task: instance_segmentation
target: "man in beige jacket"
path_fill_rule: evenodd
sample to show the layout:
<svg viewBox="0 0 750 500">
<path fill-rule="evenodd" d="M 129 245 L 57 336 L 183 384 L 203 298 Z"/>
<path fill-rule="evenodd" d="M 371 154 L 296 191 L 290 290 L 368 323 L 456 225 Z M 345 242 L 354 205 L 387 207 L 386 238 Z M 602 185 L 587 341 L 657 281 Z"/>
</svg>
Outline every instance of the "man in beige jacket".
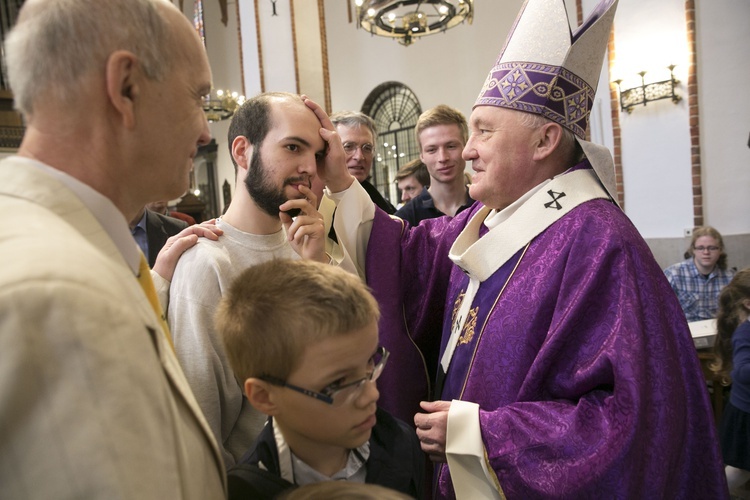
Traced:
<svg viewBox="0 0 750 500">
<path fill-rule="evenodd" d="M 167 1 L 156 0 L 27 0 L 5 46 L 11 83 L 18 108 L 23 114 L 28 128 L 17 155 L 0 162 L 0 211 L 8 222 L 0 231 L 0 408 L 0 498 L 186 498 L 203 499 L 222 498 L 226 492 L 223 464 L 216 444 L 175 357 L 167 333 L 136 278 L 144 273 L 143 258 L 126 224 L 146 202 L 177 197 L 188 188 L 188 173 L 198 147 L 211 139 L 200 98 L 210 90 L 211 74 L 203 46 L 186 18 Z"/>
</svg>

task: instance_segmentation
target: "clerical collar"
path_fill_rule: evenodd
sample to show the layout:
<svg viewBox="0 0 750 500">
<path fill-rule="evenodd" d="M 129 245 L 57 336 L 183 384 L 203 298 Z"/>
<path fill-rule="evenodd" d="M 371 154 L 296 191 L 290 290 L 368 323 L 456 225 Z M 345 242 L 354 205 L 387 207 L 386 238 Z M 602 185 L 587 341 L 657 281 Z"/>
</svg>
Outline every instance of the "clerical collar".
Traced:
<svg viewBox="0 0 750 500">
<path fill-rule="evenodd" d="M 528 191 L 517 200 L 504 209 L 499 211 L 494 209 L 491 210 L 485 219 L 484 224 L 488 229 L 493 229 L 509 218 L 529 199 L 551 181 L 551 179 L 546 179 L 535 187 Z"/>
<path fill-rule="evenodd" d="M 509 218 L 529 199 L 551 181 L 552 179 L 546 179 L 539 184 L 528 191 L 517 200 L 504 209 L 499 211 L 494 209 L 491 210 L 484 221 L 484 225 L 489 229 L 496 227 Z M 574 170 L 585 168 L 590 168 L 587 162 L 582 162 L 553 177 L 554 179 L 566 174 Z"/>
</svg>

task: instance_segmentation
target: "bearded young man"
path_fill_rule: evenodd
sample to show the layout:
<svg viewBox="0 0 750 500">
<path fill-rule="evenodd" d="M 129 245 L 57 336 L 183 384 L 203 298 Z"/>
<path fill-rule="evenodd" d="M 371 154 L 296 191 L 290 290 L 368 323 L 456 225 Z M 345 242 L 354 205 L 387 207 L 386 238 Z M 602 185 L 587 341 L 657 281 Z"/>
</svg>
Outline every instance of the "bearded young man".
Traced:
<svg viewBox="0 0 750 500">
<path fill-rule="evenodd" d="M 170 287 L 169 323 L 174 336 L 175 350 L 195 395 L 221 447 L 226 466 L 231 467 L 251 445 L 265 423 L 265 417 L 249 405 L 229 366 L 223 346 L 215 330 L 213 320 L 216 304 L 235 277 L 252 265 L 279 258 L 294 259 L 301 258 L 329 262 L 325 252 L 325 237 L 322 217 L 316 210 L 316 197 L 311 189 L 318 162 L 324 153 L 324 143 L 319 136 L 319 121 L 296 94 L 266 93 L 253 98 L 242 105 L 233 116 L 228 135 L 230 152 L 236 167 L 236 184 L 235 195 L 225 214 L 216 223 L 224 233 L 217 241 L 202 241 L 184 254 L 178 263 Z"/>
</svg>

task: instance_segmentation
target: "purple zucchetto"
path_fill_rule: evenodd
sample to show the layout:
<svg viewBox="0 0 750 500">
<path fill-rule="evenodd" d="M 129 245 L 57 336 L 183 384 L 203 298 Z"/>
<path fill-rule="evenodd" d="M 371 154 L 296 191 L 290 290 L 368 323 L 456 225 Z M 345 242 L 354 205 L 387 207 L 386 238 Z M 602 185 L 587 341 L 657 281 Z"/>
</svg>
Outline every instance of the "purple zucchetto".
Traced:
<svg viewBox="0 0 750 500">
<path fill-rule="evenodd" d="M 474 106 L 496 106 L 541 115 L 559 124 L 574 133 L 600 179 L 611 195 L 615 194 L 614 166 L 608 150 L 584 140 L 612 24 L 618 0 L 602 0 L 583 24 L 575 32 L 571 32 L 566 9 L 563 0 L 526 0 L 511 30 L 504 47 L 490 72 Z"/>
</svg>

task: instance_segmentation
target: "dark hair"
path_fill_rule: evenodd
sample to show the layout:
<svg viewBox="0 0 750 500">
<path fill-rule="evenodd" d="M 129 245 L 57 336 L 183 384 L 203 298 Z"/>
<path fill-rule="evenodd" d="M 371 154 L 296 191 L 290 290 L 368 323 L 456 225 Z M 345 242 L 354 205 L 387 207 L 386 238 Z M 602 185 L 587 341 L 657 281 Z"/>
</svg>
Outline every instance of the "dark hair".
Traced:
<svg viewBox="0 0 750 500">
<path fill-rule="evenodd" d="M 694 247 L 698 238 L 705 236 L 709 236 L 713 238 L 717 241 L 721 251 L 719 258 L 716 265 L 720 270 L 727 270 L 727 257 L 722 236 L 716 229 L 710 226 L 701 226 L 694 228 L 690 244 L 684 255 L 684 259 L 689 259 L 694 257 Z"/>
<path fill-rule="evenodd" d="M 395 177 L 396 182 L 400 181 L 413 175 L 421 185 L 426 187 L 430 185 L 430 176 L 426 166 L 419 158 L 411 161 L 400 168 Z"/>
<path fill-rule="evenodd" d="M 721 378 L 723 386 L 731 383 L 730 373 L 732 369 L 732 335 L 748 312 L 743 303 L 746 299 L 750 299 L 750 267 L 738 272 L 727 286 L 721 292 L 719 298 L 719 306 L 717 316 L 717 327 L 718 333 L 714 346 L 715 362 L 709 367 Z"/>
<path fill-rule="evenodd" d="M 301 97 L 295 94 L 283 92 L 266 92 L 258 95 L 246 101 L 235 111 L 230 124 L 228 132 L 228 148 L 236 171 L 237 165 L 232 154 L 232 145 L 234 140 L 239 136 L 247 138 L 248 142 L 255 146 L 260 146 L 267 135 L 271 127 L 271 101 L 273 98 L 284 99 L 297 99 L 302 101 Z"/>
</svg>

